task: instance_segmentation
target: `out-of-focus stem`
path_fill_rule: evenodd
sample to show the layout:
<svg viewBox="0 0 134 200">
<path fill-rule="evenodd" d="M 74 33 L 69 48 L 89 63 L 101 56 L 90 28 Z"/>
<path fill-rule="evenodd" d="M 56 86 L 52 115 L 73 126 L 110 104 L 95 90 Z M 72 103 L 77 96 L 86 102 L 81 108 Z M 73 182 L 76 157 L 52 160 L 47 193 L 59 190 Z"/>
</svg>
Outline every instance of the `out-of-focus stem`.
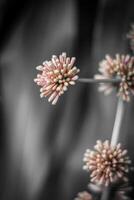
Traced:
<svg viewBox="0 0 134 200">
<path fill-rule="evenodd" d="M 103 192 L 101 196 L 101 200 L 111 200 L 111 188 L 104 188 Z"/>
<path fill-rule="evenodd" d="M 122 80 L 115 78 L 117 79 L 101 79 L 87 78 L 80 78 L 76 81 L 83 83 L 118 83 Z"/>
<path fill-rule="evenodd" d="M 119 137 L 121 126 L 124 114 L 124 103 L 122 99 L 120 98 L 119 97 L 118 101 L 116 113 L 115 120 L 112 133 L 111 141 L 111 145 L 113 146 L 117 145 Z"/>
</svg>

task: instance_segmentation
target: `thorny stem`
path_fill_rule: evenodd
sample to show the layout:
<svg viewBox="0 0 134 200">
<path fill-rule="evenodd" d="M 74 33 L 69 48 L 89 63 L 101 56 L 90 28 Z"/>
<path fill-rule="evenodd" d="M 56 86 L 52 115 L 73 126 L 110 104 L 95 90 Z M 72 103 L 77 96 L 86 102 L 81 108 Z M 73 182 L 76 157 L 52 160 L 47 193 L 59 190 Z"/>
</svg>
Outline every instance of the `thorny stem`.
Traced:
<svg viewBox="0 0 134 200">
<path fill-rule="evenodd" d="M 80 78 L 76 81 L 83 83 L 120 83 L 121 80 L 116 78 L 117 79 L 101 79 L 87 78 Z"/>
</svg>

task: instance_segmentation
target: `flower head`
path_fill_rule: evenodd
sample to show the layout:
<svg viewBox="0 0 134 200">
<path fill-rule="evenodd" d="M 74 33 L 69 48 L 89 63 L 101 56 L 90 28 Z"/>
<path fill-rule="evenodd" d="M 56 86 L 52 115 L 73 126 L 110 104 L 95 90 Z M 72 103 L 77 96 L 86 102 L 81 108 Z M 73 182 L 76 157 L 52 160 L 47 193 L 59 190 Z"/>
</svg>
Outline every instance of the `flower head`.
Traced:
<svg viewBox="0 0 134 200">
<path fill-rule="evenodd" d="M 78 196 L 74 199 L 77 200 L 93 200 L 92 195 L 89 193 L 85 191 L 83 192 L 78 193 Z"/>
<path fill-rule="evenodd" d="M 66 56 L 66 53 L 63 53 L 58 57 L 54 55 L 53 55 L 51 60 L 50 61 L 46 61 L 41 65 L 36 67 L 36 69 L 41 71 L 41 74 L 37 74 L 37 78 L 34 79 L 35 82 L 41 87 L 40 92 L 41 92 L 40 96 L 42 97 L 46 97 L 49 96 L 48 102 L 52 102 L 53 105 L 56 104 L 60 96 L 68 89 L 69 85 L 74 85 L 76 80 L 78 79 L 78 75 L 77 74 L 79 71 L 75 65 L 74 67 L 75 57 L 73 57 L 71 58 Z"/>
<path fill-rule="evenodd" d="M 132 51 L 134 51 L 134 24 L 132 24 L 131 27 L 131 29 L 127 35 L 127 38 L 130 39 L 130 43 Z"/>
<path fill-rule="evenodd" d="M 84 159 L 83 160 L 85 164 L 84 165 L 83 169 L 84 169 L 91 172 L 90 176 L 91 178 L 91 182 L 98 183 L 99 185 L 103 184 L 103 185 L 107 186 L 111 183 L 114 183 L 120 180 L 127 181 L 127 175 L 129 171 L 131 162 L 128 156 L 127 155 L 127 150 L 123 150 L 121 147 L 121 144 L 119 144 L 115 146 L 111 146 L 109 142 L 107 140 L 104 142 L 98 140 L 95 146 L 93 151 L 88 149 L 86 151 L 84 155 Z"/>
<path fill-rule="evenodd" d="M 121 55 L 117 54 L 113 59 L 110 55 L 106 55 L 105 59 L 100 62 L 100 65 L 99 70 L 100 74 L 95 75 L 95 79 L 111 79 L 113 78 L 118 79 L 121 81 L 118 83 L 101 83 L 99 87 L 99 91 L 103 91 L 105 95 L 106 94 L 110 94 L 114 87 L 117 88 L 118 93 L 117 95 L 121 97 L 123 100 L 128 101 L 130 100 L 130 94 L 133 94 L 134 96 L 134 58 L 133 56 L 125 55 Z"/>
</svg>

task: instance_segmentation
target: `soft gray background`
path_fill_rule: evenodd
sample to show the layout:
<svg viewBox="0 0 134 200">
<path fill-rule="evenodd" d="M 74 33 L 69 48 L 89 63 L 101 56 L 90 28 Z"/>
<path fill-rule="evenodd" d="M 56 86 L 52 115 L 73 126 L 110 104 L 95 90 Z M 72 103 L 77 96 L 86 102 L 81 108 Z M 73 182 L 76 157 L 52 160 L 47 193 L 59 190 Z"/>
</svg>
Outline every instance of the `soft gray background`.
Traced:
<svg viewBox="0 0 134 200">
<path fill-rule="evenodd" d="M 92 77 L 97 71 L 99 61 L 104 58 L 105 54 L 109 53 L 113 55 L 118 52 L 125 53 L 129 53 L 129 45 L 126 36 L 131 24 L 134 20 L 134 0 L 129 0 L 125 1 L 121 0 L 82 0 L 78 1 L 72 0 L 50 0 L 46 1 L 40 0 L 36 1 L 24 0 L 0 0 L 0 29 L 1 81 L 2 97 L 0 101 L 2 109 L 2 130 L 0 140 L 1 157 L 0 160 L 0 200 L 69 200 L 73 199 L 77 192 L 85 189 L 89 179 L 88 174 L 82 170 L 82 160 L 83 154 L 86 148 L 92 148 L 97 139 L 110 139 L 114 120 L 117 100 L 114 93 L 107 97 L 97 92 L 97 85 L 91 85 L 79 83 L 74 87 L 70 88 L 68 92 L 61 98 L 56 106 L 52 106 L 44 99 L 39 99 L 39 88 L 34 84 L 33 80 L 36 74 L 35 66 L 39 65 L 43 61 L 50 58 L 52 54 L 59 54 L 65 51 L 71 56 L 76 56 L 77 60 L 76 64 L 81 70 L 80 77 Z M 128 149 L 133 160 L 134 116 L 134 99 L 133 97 L 131 103 L 126 105 L 126 111 L 121 132 L 120 140 Z"/>
</svg>

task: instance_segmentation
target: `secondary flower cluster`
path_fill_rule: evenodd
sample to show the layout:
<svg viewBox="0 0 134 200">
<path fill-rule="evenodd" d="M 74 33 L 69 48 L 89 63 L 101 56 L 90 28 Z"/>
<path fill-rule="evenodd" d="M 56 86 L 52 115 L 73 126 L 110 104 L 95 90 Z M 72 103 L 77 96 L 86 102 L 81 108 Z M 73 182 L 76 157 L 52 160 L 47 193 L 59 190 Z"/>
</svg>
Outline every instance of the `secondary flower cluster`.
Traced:
<svg viewBox="0 0 134 200">
<path fill-rule="evenodd" d="M 92 195 L 89 193 L 85 191 L 83 192 L 78 193 L 78 196 L 74 199 L 77 200 L 93 200 Z"/>
<path fill-rule="evenodd" d="M 100 62 L 100 66 L 99 69 L 100 74 L 94 75 L 95 79 L 102 79 L 100 80 L 107 79 L 119 79 L 119 83 L 101 83 L 99 87 L 99 91 L 103 91 L 105 95 L 106 94 L 110 94 L 114 87 L 116 87 L 118 92 L 118 96 L 120 96 L 123 100 L 128 101 L 130 100 L 130 94 L 133 94 L 134 96 L 134 58 L 133 56 L 125 55 L 120 55 L 118 54 L 114 57 L 116 58 L 112 58 L 110 55 L 106 55 L 105 59 Z"/>
<path fill-rule="evenodd" d="M 88 171 L 90 172 L 91 182 L 94 182 L 101 185 L 102 184 L 106 186 L 107 186 L 111 183 L 117 182 L 119 180 L 127 181 L 127 174 L 128 174 L 131 162 L 127 154 L 127 150 L 123 150 L 121 147 L 121 144 L 119 144 L 115 146 L 114 147 L 110 145 L 109 141 L 101 142 L 103 141 L 98 140 L 95 146 L 94 145 L 94 150 L 91 150 L 87 149 L 84 155 L 84 156 L 83 160 L 85 164 L 84 163 L 83 169 Z"/>
<path fill-rule="evenodd" d="M 78 79 L 78 75 L 77 74 L 79 71 L 75 65 L 74 67 L 75 57 L 73 57 L 71 58 L 66 56 L 66 53 L 62 53 L 58 58 L 56 55 L 53 55 L 51 60 L 50 61 L 46 61 L 41 65 L 36 68 L 37 70 L 41 71 L 41 74 L 38 74 L 36 79 L 35 77 L 34 81 L 41 87 L 40 92 L 41 92 L 40 96 L 42 97 L 46 96 L 44 97 L 50 96 L 48 100 L 50 103 L 51 101 L 53 105 L 56 104 L 60 96 L 68 89 L 69 85 L 74 85 L 76 80 Z"/>
</svg>

